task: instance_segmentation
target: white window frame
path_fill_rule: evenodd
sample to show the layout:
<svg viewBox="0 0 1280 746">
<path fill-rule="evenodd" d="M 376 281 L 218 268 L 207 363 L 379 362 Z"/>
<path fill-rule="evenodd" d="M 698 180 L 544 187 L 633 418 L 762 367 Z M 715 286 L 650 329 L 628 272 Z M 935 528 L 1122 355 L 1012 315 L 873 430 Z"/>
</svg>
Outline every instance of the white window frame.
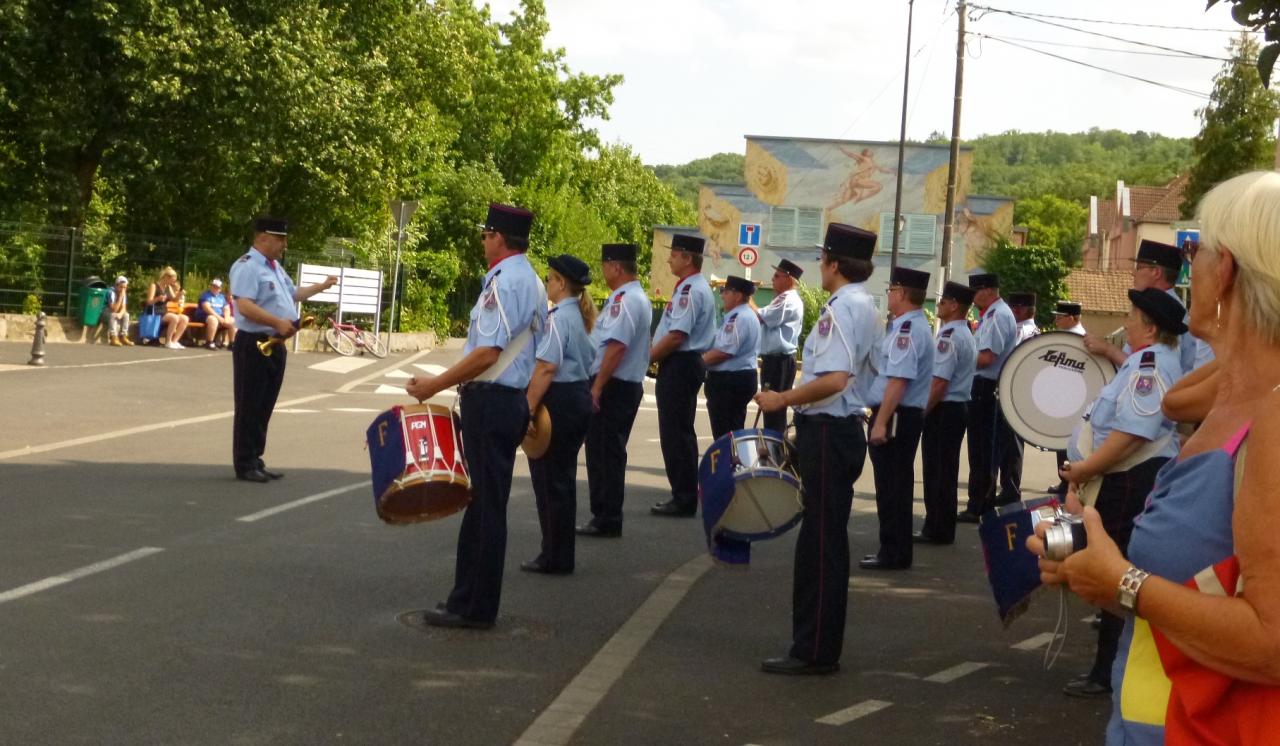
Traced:
<svg viewBox="0 0 1280 746">
<path fill-rule="evenodd" d="M 821 208 L 771 206 L 770 211 L 766 245 L 770 247 L 785 248 L 810 248 L 822 242 L 822 229 L 824 221 L 824 212 Z M 801 217 L 811 220 L 809 232 L 801 233 Z M 785 236 L 780 229 L 780 224 L 785 227 Z M 787 217 L 785 221 L 778 220 L 783 216 Z"/>
<path fill-rule="evenodd" d="M 902 213 L 905 222 L 899 253 L 919 256 L 934 256 L 937 252 L 937 215 Z M 877 252 L 892 253 L 893 227 L 893 212 L 882 212 L 880 216 L 880 231 L 877 244 Z M 927 243 L 923 237 L 928 236 Z"/>
</svg>

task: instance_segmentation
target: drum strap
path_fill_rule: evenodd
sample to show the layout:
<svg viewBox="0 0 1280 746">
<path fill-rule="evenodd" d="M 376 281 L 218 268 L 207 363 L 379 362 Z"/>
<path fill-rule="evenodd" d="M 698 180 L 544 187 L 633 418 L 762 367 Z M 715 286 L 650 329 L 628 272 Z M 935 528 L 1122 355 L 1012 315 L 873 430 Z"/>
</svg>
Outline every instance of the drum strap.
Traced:
<svg viewBox="0 0 1280 746">
<path fill-rule="evenodd" d="M 1147 442 L 1132 454 L 1114 465 L 1105 474 L 1124 472 L 1150 459 L 1158 456 L 1168 445 L 1176 435 L 1176 429 L 1156 440 Z M 1103 478 L 1097 477 L 1078 487 L 1077 495 L 1082 505 L 1094 505 L 1101 487 Z M 1091 422 L 1085 421 L 1080 429 L 1076 447 L 1085 459 L 1093 453 L 1093 434 Z"/>
<path fill-rule="evenodd" d="M 529 344 L 533 336 L 531 328 L 526 327 L 523 331 L 512 340 L 501 352 L 497 361 L 487 369 L 472 380 L 476 382 L 493 382 L 503 374 L 514 362 Z"/>
</svg>

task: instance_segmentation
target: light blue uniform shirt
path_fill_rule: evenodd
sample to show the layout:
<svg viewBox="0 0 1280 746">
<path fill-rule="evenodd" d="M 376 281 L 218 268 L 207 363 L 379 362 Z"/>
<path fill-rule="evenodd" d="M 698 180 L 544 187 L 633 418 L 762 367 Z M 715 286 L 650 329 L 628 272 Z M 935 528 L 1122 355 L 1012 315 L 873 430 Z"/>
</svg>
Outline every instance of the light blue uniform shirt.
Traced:
<svg viewBox="0 0 1280 746">
<path fill-rule="evenodd" d="M 687 336 L 677 351 L 691 351 L 702 353 L 710 349 L 716 333 L 714 296 L 707 282 L 701 273 L 694 273 L 678 283 L 671 300 L 667 305 L 653 337 L 655 343 L 670 332 L 683 332 Z"/>
<path fill-rule="evenodd" d="M 643 381 L 649 364 L 650 339 L 649 335 L 652 313 L 652 306 L 639 282 L 634 280 L 617 288 L 606 301 L 596 321 L 591 337 L 596 349 L 589 373 L 594 376 L 599 373 L 604 354 L 610 341 L 615 341 L 625 345 L 625 351 L 611 377 L 635 383 Z"/>
<path fill-rule="evenodd" d="M 236 298 L 247 299 L 265 311 L 279 318 L 295 322 L 299 319 L 294 295 L 296 288 L 280 263 L 268 259 L 255 248 L 250 248 L 247 253 L 234 262 L 230 269 L 228 276 L 232 292 Z M 276 334 L 272 327 L 249 320 L 243 314 L 241 304 L 235 304 L 235 315 L 237 329 L 252 333 Z"/>
<path fill-rule="evenodd" d="M 577 298 L 572 296 L 562 300 L 548 312 L 546 328 L 536 354 L 536 359 L 558 366 L 552 382 L 577 382 L 587 380 L 589 370 L 594 360 L 595 348 L 586 331 Z"/>
<path fill-rule="evenodd" d="M 971 398 L 972 383 L 976 373 L 976 362 L 977 352 L 975 339 L 966 321 L 962 319 L 945 323 L 938 333 L 935 347 L 933 377 L 949 382 L 942 400 L 948 402 L 968 402 Z"/>
<path fill-rule="evenodd" d="M 922 408 L 927 404 L 932 381 L 934 362 L 934 345 L 932 331 L 923 310 L 916 309 L 894 318 L 890 331 L 878 346 L 877 365 L 878 374 L 872 386 L 868 404 L 875 406 L 882 403 L 889 378 L 905 379 L 908 385 L 898 406 Z"/>
<path fill-rule="evenodd" d="M 1115 429 L 1153 442 L 1172 433 L 1175 424 L 1164 416 L 1161 407 L 1165 393 L 1182 377 L 1181 361 L 1177 352 L 1164 345 L 1156 344 L 1131 354 L 1087 411 L 1086 417 L 1092 426 L 1092 443 L 1095 451 Z M 1068 448 L 1068 459 L 1075 461 L 1083 457 L 1076 445 L 1080 426 L 1078 425 Z M 1176 457 L 1179 445 L 1175 436 L 1156 456 Z"/>
<path fill-rule="evenodd" d="M 838 289 L 827 302 L 819 319 L 805 339 L 800 387 L 823 374 L 840 371 L 850 373 L 850 379 L 843 391 L 820 401 L 796 407 L 798 413 L 809 415 L 821 414 L 846 417 L 861 411 L 866 403 L 860 385 L 866 380 L 865 388 L 870 388 L 870 379 L 874 378 L 872 359 L 880 325 L 874 301 L 861 283 L 849 283 Z"/>
<path fill-rule="evenodd" d="M 742 304 L 727 313 L 721 326 L 715 337 L 712 349 L 729 354 L 730 358 L 709 368 L 709 370 L 719 372 L 730 372 L 756 369 L 761 332 L 760 321 L 753 309 L 747 304 Z"/>
<path fill-rule="evenodd" d="M 1018 323 L 1012 312 L 1003 299 L 998 299 L 982 314 L 977 331 L 976 340 L 978 351 L 989 350 L 997 357 L 988 367 L 977 370 L 976 376 L 997 381 L 1004 365 L 1016 344 Z"/>
<path fill-rule="evenodd" d="M 1199 368 L 1216 358 L 1215 354 L 1209 344 L 1203 340 L 1196 339 L 1196 349 L 1194 367 Z"/>
<path fill-rule="evenodd" d="M 520 389 L 527 388 L 532 374 L 536 350 L 545 327 L 546 309 L 545 289 L 524 254 L 516 254 L 503 259 L 486 273 L 482 292 L 471 312 L 467 341 L 463 349 L 464 357 L 477 347 L 496 347 L 503 350 L 526 329 L 532 327 L 533 337 L 504 371 L 492 383 Z"/>
<path fill-rule="evenodd" d="M 798 348 L 799 337 L 801 332 L 804 312 L 803 301 L 795 289 L 778 294 L 769 305 L 759 311 L 762 324 L 760 346 L 760 354 L 794 354 Z"/>
</svg>

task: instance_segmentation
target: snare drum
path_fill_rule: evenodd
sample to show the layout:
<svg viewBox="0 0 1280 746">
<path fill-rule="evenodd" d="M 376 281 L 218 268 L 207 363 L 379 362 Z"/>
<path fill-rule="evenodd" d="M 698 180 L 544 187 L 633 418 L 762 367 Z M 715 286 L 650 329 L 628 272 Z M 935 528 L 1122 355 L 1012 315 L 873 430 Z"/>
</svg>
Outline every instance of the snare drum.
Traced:
<svg viewBox="0 0 1280 746">
<path fill-rule="evenodd" d="M 699 488 L 704 526 L 709 550 L 715 559 L 728 564 L 748 564 L 750 557 L 749 542 L 777 537 L 796 525 L 802 516 L 801 484 L 795 465 L 794 449 L 781 434 L 773 430 L 752 428 L 734 431 L 717 439 L 704 454 L 699 470 Z"/>
<path fill-rule="evenodd" d="M 381 519 L 390 524 L 409 524 L 440 519 L 463 509 L 471 500 L 470 483 L 461 441 L 459 419 L 446 407 L 434 403 L 394 407 L 378 416 L 369 427 L 366 434 L 371 463 L 375 509 Z"/>
</svg>

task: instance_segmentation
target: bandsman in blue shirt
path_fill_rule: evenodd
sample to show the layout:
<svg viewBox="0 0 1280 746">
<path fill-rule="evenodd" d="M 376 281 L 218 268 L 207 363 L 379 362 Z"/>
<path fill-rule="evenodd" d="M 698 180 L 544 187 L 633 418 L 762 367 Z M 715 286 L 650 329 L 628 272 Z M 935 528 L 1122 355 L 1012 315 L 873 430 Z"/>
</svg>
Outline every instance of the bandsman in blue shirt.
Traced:
<svg viewBox="0 0 1280 746">
<path fill-rule="evenodd" d="M 762 323 L 760 349 L 761 364 L 760 373 L 760 385 L 775 391 L 787 391 L 794 385 L 798 345 L 804 317 L 804 305 L 796 286 L 804 272 L 801 267 L 784 258 L 774 269 L 771 284 L 776 296 L 768 305 L 758 311 Z M 787 421 L 786 408 L 764 415 L 764 427 L 779 432 L 785 432 Z"/>
<path fill-rule="evenodd" d="M 542 535 L 541 552 L 536 558 L 521 564 L 522 571 L 560 575 L 572 573 L 575 565 L 576 474 L 579 453 L 585 439 L 592 410 L 589 371 L 594 362 L 595 346 L 589 336 L 596 318 L 596 309 L 585 289 L 591 282 L 590 270 L 586 263 L 568 254 L 551 257 L 545 284 L 549 300 L 554 304 L 548 315 L 546 329 L 536 353 L 537 361 L 527 394 L 529 412 L 535 412 L 540 404 L 545 404 L 551 422 L 551 437 L 546 451 L 541 457 L 528 459 Z"/>
<path fill-rule="evenodd" d="M 1041 334 L 1035 319 L 1038 298 L 1036 292 L 1010 292 L 1006 301 L 1014 315 L 1017 325 L 1016 345 Z"/>
<path fill-rule="evenodd" d="M 754 399 L 765 413 L 795 406 L 796 445 L 803 491 L 803 513 L 796 545 L 792 602 L 792 645 L 787 655 L 762 661 L 761 667 L 767 674 L 822 675 L 837 672 L 843 647 L 849 583 L 848 523 L 853 495 L 853 485 L 862 472 L 866 450 L 863 412 L 865 403 L 859 397 L 856 377 L 871 369 L 871 358 L 880 323 L 875 304 L 863 285 L 872 273 L 876 234 L 849 225 L 833 223 L 828 226 L 819 263 L 822 287 L 831 294 L 819 319 L 805 340 L 802 376 L 798 387 L 784 392 L 762 391 Z"/>
<path fill-rule="evenodd" d="M 987 273 L 969 275 L 969 285 L 975 292 L 975 303 L 980 311 L 976 336 L 978 357 L 969 410 L 968 444 L 969 486 L 967 508 L 958 514 L 957 521 L 964 523 L 976 523 L 985 511 L 997 504 L 1004 504 L 1019 501 L 1022 464 L 1021 443 L 1001 413 L 996 392 L 998 380 L 1004 365 L 1017 343 L 1017 322 L 1010 308 L 1000 296 L 1000 281 L 998 275 Z"/>
<path fill-rule="evenodd" d="M 586 461 L 592 518 L 577 528 L 577 534 L 585 536 L 612 538 L 621 536 L 627 457 L 627 444 L 643 394 L 643 382 L 649 363 L 652 305 L 637 277 L 638 245 L 616 243 L 603 245 L 601 251 L 602 275 L 612 292 L 602 308 L 591 336 L 596 349 L 590 374 L 592 411 L 586 441 Z"/>
<path fill-rule="evenodd" d="M 527 430 L 530 420 L 526 395 L 547 313 L 546 290 L 525 255 L 534 214 L 518 207 L 493 204 L 481 229 L 484 256 L 490 267 L 472 312 L 462 359 L 438 376 L 417 375 L 405 385 L 409 394 L 421 402 L 459 383 L 463 442 L 467 459 L 473 498 L 466 508 L 460 529 L 454 586 L 446 602 L 425 614 L 425 622 L 434 626 L 491 629 L 500 605 L 507 533 L 506 515 L 516 451 Z"/>
<path fill-rule="evenodd" d="M 744 428 L 747 407 L 757 390 L 757 361 L 761 330 L 759 318 L 749 302 L 756 289 L 754 283 L 741 277 L 729 276 L 721 290 L 725 312 L 723 321 L 716 335 L 712 348 L 703 354 L 703 362 L 707 369 L 706 388 L 707 407 L 713 438 Z"/>
<path fill-rule="evenodd" d="M 652 506 L 651 513 L 664 516 L 692 517 L 697 511 L 697 466 L 699 455 L 695 426 L 698 393 L 706 374 L 702 356 L 711 346 L 716 332 L 714 295 L 701 271 L 705 241 L 701 237 L 677 233 L 673 238 L 668 264 L 671 271 L 679 280 L 665 309 L 654 334 L 649 356 L 651 361 L 659 364 L 656 386 L 660 441 L 666 472 L 671 489 L 671 499 Z"/>
<path fill-rule="evenodd" d="M 1081 419 L 1068 446 L 1070 462 L 1059 474 L 1074 487 L 1067 504 L 1078 513 L 1078 494 L 1097 509 L 1107 533 L 1125 553 L 1136 517 L 1142 511 L 1162 466 L 1178 454 L 1179 444 L 1174 423 L 1162 413 L 1164 395 L 1183 375 L 1179 336 L 1186 333 L 1182 303 L 1157 287 L 1128 291 L 1132 307 L 1123 325 L 1133 350 Z M 1099 627 L 1094 665 L 1087 675 L 1069 682 L 1064 691 L 1067 695 L 1090 698 L 1110 697 L 1112 668 L 1124 622 L 1122 618 L 1103 611 Z M 1097 485 L 1095 498 L 1079 485 Z"/>
<path fill-rule="evenodd" d="M 923 427 L 924 413 L 930 394 L 934 361 L 934 344 L 932 330 L 922 309 L 930 276 L 928 272 L 898 266 L 893 270 L 887 292 L 889 310 L 893 317 L 891 328 L 879 347 L 876 377 L 869 402 L 873 412 L 868 442 L 875 481 L 880 546 L 876 553 L 865 556 L 858 564 L 863 570 L 898 570 L 910 568 L 913 559 L 912 528 L 915 477 L 914 463 Z"/>
<path fill-rule="evenodd" d="M 316 284 L 297 289 L 282 265 L 288 241 L 288 222 L 282 219 L 262 217 L 255 220 L 252 247 L 231 266 L 229 276 L 235 299 L 235 326 L 240 329 L 232 344 L 235 412 L 233 427 L 233 463 L 237 479 L 260 483 L 281 478 L 284 474 L 267 469 L 263 459 L 269 421 L 282 384 L 288 354 L 284 345 L 277 345 L 269 357 L 258 350 L 257 344 L 274 336 L 287 339 L 296 333 L 298 322 L 297 304 L 333 286 L 339 279 L 331 276 Z"/>
<path fill-rule="evenodd" d="M 922 530 L 911 538 L 918 543 L 951 544 L 954 540 L 958 502 L 958 474 L 961 447 L 968 421 L 968 405 L 976 369 L 977 345 L 966 320 L 975 295 L 972 289 L 960 283 L 947 282 L 935 308 L 941 326 L 935 338 L 934 365 L 928 403 L 926 407 L 922 443 L 923 490 L 926 514 Z"/>
</svg>

